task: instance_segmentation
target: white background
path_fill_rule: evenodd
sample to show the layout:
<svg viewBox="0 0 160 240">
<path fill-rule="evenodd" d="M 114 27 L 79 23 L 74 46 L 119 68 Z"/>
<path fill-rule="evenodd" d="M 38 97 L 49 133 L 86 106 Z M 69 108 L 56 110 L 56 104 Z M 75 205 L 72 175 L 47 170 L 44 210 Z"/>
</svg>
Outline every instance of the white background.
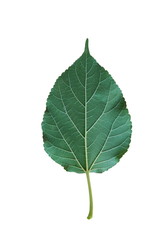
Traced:
<svg viewBox="0 0 160 240">
<path fill-rule="evenodd" d="M 140 0 L 78 1 L 66 0 L 46 1 L 37 0 L 17 1 L 1 0 L 0 7 L 0 142 L 0 239 L 5 240 L 47 240 L 76 239 L 141 240 L 160 239 L 160 158 L 159 154 L 160 146 L 160 127 L 160 106 L 160 18 L 158 0 Z M 117 165 L 103 174 L 91 174 L 94 199 L 94 217 L 91 221 L 86 219 L 88 211 L 88 191 L 85 175 L 66 172 L 62 167 L 51 160 L 43 150 L 41 123 L 47 96 L 57 77 L 66 69 L 83 53 L 85 38 L 89 38 L 90 51 L 99 63 L 109 71 L 124 93 L 132 119 L 133 125 L 132 143 L 129 150 Z"/>
</svg>

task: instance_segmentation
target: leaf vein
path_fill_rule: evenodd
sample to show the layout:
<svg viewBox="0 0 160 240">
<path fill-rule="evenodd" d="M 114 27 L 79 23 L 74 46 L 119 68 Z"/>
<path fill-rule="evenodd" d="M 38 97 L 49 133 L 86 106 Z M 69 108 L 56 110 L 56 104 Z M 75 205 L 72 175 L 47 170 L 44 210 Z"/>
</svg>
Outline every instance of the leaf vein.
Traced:
<svg viewBox="0 0 160 240">
<path fill-rule="evenodd" d="M 71 91 L 75 98 L 83 107 L 84 108 L 85 107 L 83 103 L 79 100 L 73 90 L 72 90 L 70 78 L 69 73 L 68 71 L 68 77 L 70 85 L 69 86 L 71 90 Z"/>
<path fill-rule="evenodd" d="M 111 81 L 110 84 L 108 96 L 106 103 L 103 110 L 101 114 L 97 119 L 90 127 L 87 131 L 88 132 L 93 128 L 98 121 L 102 116 L 104 114 L 106 107 L 107 109 L 109 96 L 110 95 Z"/>
<path fill-rule="evenodd" d="M 107 137 L 106 140 L 105 140 L 103 145 L 102 146 L 102 147 L 97 156 L 91 165 L 90 169 L 91 171 L 92 167 L 102 152 L 107 142 L 111 132 L 114 124 L 117 119 L 121 113 L 123 109 L 122 108 L 118 115 L 113 122 L 110 129 Z"/>
<path fill-rule="evenodd" d="M 116 146 L 106 150 L 102 151 L 102 153 L 110 151 L 118 147 L 120 147 L 120 146 L 126 149 L 125 147 L 121 146 L 123 143 L 130 137 L 126 137 L 128 138 L 124 138 L 126 139 L 120 144 Z"/>
<path fill-rule="evenodd" d="M 98 84 L 95 90 L 91 96 L 88 100 L 87 103 L 91 102 L 90 101 L 93 97 L 97 91 L 100 84 L 100 81 L 101 73 L 98 79 Z"/>
<path fill-rule="evenodd" d="M 77 72 L 76 65 L 75 66 L 75 70 L 76 76 L 79 82 L 84 89 L 85 87 L 80 80 L 80 79 Z"/>
<path fill-rule="evenodd" d="M 66 114 L 72 123 L 74 127 L 78 132 L 81 136 L 83 139 L 84 137 L 75 124 L 68 113 L 68 112 L 65 106 L 62 95 L 61 90 L 59 85 L 59 90 L 61 98 L 62 103 Z"/>
<path fill-rule="evenodd" d="M 71 152 L 75 158 L 78 164 L 85 173 L 85 170 L 77 158 L 71 147 L 67 141 L 66 140 L 64 136 L 58 126 L 54 118 L 50 112 L 49 112 L 52 118 L 55 123 L 56 126 L 59 132 L 66 143 L 69 148 Z"/>
</svg>

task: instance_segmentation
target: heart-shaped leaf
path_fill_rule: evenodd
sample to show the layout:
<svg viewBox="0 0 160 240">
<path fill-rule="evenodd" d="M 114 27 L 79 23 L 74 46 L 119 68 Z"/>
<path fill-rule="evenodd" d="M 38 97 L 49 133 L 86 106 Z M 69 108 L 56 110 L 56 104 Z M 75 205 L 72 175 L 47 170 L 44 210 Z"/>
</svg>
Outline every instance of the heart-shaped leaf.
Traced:
<svg viewBox="0 0 160 240">
<path fill-rule="evenodd" d="M 88 218 L 92 218 L 93 208 L 93 204 L 92 195 L 89 172 L 102 173 L 115 165 L 127 150 L 129 146 L 131 134 L 131 125 L 130 116 L 126 107 L 126 103 L 124 99 L 121 91 L 109 73 L 103 67 L 102 68 L 90 54 L 88 47 L 88 40 L 87 38 L 84 52 L 81 57 L 58 78 L 48 97 L 46 109 L 42 124 L 44 144 L 44 149 L 52 159 L 64 167 L 67 171 L 79 173 L 86 173 L 88 183 L 90 200 L 90 209 Z"/>
</svg>

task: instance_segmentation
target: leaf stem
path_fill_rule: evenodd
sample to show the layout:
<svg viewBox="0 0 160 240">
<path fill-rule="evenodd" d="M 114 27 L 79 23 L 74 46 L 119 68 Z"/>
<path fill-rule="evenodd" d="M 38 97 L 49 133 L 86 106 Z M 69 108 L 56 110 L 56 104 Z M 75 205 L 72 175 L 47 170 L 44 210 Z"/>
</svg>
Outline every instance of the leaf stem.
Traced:
<svg viewBox="0 0 160 240">
<path fill-rule="evenodd" d="M 90 171 L 86 171 L 87 182 L 88 184 L 89 198 L 89 212 L 87 218 L 87 219 L 91 219 L 93 216 L 93 202 L 92 191 L 90 179 L 89 172 Z"/>
</svg>

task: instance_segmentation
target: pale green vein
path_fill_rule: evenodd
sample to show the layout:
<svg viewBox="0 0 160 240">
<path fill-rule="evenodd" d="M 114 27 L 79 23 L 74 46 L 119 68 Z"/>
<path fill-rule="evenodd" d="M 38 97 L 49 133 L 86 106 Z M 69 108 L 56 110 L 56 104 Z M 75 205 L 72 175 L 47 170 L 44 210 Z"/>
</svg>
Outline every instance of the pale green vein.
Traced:
<svg viewBox="0 0 160 240">
<path fill-rule="evenodd" d="M 110 82 L 110 87 L 109 88 L 108 95 L 106 103 L 104 107 L 104 109 L 100 115 L 97 119 L 90 127 L 87 131 L 88 132 L 93 128 L 100 118 L 101 118 L 105 111 L 108 105 L 108 101 L 110 93 L 110 90 L 112 82 Z"/>
<path fill-rule="evenodd" d="M 114 124 L 117 119 L 121 113 L 123 109 L 122 108 L 118 115 L 113 122 L 111 126 L 110 130 L 106 139 L 104 142 L 104 145 L 103 143 L 102 147 L 97 156 L 93 162 L 90 167 L 90 171 L 91 170 L 94 164 L 95 163 L 102 152 L 107 142 L 111 132 Z"/>
<path fill-rule="evenodd" d="M 109 151 L 111 151 L 116 148 L 120 147 L 124 148 L 126 148 L 122 146 L 124 142 L 125 144 L 126 140 L 128 140 L 129 137 L 126 137 L 128 138 L 124 138 L 126 139 L 120 144 L 109 149 L 102 151 L 102 153 L 106 152 L 105 153 Z"/>
<path fill-rule="evenodd" d="M 85 152 L 86 166 L 86 171 L 88 171 L 88 159 L 87 144 L 87 52 L 85 56 L 86 57 L 85 68 Z"/>
<path fill-rule="evenodd" d="M 54 118 L 50 112 L 49 112 L 53 120 L 54 121 L 57 128 L 62 137 L 66 143 L 69 148 L 71 152 L 75 158 L 78 164 L 85 173 L 85 170 L 77 158 L 69 144 L 66 140 L 60 129 L 57 124 Z"/>
<path fill-rule="evenodd" d="M 98 162 L 95 163 L 94 166 L 102 163 L 111 161 L 116 158 L 114 157 L 116 156 L 113 157 L 109 159 L 108 159 Z M 91 169 L 94 170 L 94 167 Z M 100 168 L 100 167 L 99 166 L 99 168 Z"/>
<path fill-rule="evenodd" d="M 85 87 L 80 80 L 80 79 L 77 72 L 76 65 L 75 66 L 75 70 L 76 76 L 80 84 L 84 89 Z"/>
<path fill-rule="evenodd" d="M 68 77 L 70 85 L 70 87 L 71 91 L 75 98 L 83 107 L 84 109 L 85 106 L 84 105 L 78 98 L 72 89 L 70 78 L 69 73 L 68 71 Z"/>
<path fill-rule="evenodd" d="M 48 101 L 52 106 L 56 108 L 56 109 L 64 114 L 66 114 L 66 113 L 58 108 L 53 102 L 49 101 Z"/>
<path fill-rule="evenodd" d="M 95 90 L 91 96 L 88 100 L 87 103 L 91 102 L 90 101 L 93 97 L 97 91 L 100 84 L 100 83 L 101 73 L 98 79 L 98 84 Z"/>
<path fill-rule="evenodd" d="M 59 85 L 59 90 L 61 98 L 61 99 L 63 106 L 64 109 L 68 117 L 72 123 L 75 128 L 81 136 L 83 138 L 85 138 L 79 130 L 73 121 L 68 113 L 68 112 L 64 103 L 61 91 L 59 84 L 58 87 Z"/>
<path fill-rule="evenodd" d="M 93 68 L 94 64 L 95 66 L 96 61 L 94 60 L 92 63 L 92 65 L 88 72 L 87 71 L 87 75 L 90 73 Z"/>
</svg>

